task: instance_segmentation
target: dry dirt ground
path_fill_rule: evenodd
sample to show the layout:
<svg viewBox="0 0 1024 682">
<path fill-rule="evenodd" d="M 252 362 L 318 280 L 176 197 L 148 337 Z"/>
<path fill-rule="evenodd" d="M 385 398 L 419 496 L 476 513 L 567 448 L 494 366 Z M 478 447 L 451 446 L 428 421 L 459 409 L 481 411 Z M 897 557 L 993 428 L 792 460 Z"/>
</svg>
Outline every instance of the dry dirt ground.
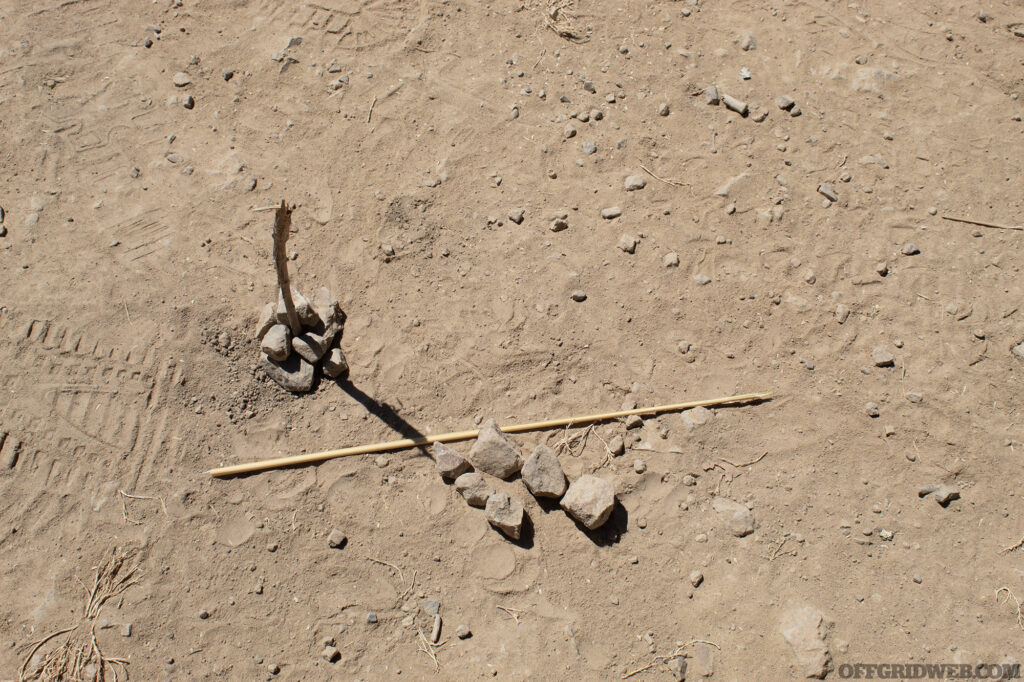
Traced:
<svg viewBox="0 0 1024 682">
<path fill-rule="evenodd" d="M 1024 155 L 1024 3 L 911 2 L 562 0 L 560 5 L 442 0 L 326 0 L 321 4 L 234 0 L 7 0 L 0 4 L 0 125 L 3 223 L 0 256 L 0 680 L 32 675 L 75 651 L 135 680 L 617 679 L 653 663 L 630 680 L 673 680 L 672 653 L 688 663 L 687 679 L 798 679 L 806 673 L 781 628 L 803 606 L 819 611 L 833 679 L 844 662 L 1019 662 L 1024 629 L 1015 600 L 1024 598 L 1020 473 L 1022 359 L 1011 350 L 1024 340 L 1020 232 L 942 220 L 948 215 L 1019 226 Z M 706 423 L 676 413 L 646 420 L 639 429 L 603 423 L 559 455 L 570 479 L 589 472 L 614 481 L 621 508 L 605 528 L 587 534 L 555 506 L 540 507 L 517 480 L 500 486 L 523 499 L 533 532 L 516 545 L 491 528 L 415 450 L 221 481 L 203 473 L 219 465 L 469 427 L 492 415 L 503 424 L 770 389 L 778 397 L 758 405 L 715 410 Z M 342 344 L 351 365 L 350 382 L 320 381 L 310 395 L 287 395 L 258 370 L 254 329 L 259 308 L 275 297 L 268 214 L 251 210 L 284 199 L 294 203 L 291 274 L 300 291 L 330 285 L 348 316 Z M 738 538 L 712 504 L 719 497 L 749 506 L 757 528 Z M 423 600 L 440 601 L 443 645 L 422 651 L 432 623 Z M 962 496 L 944 508 L 917 491 L 924 484 L 954 485 Z M 746 118 L 704 99 L 709 85 L 750 105 Z M 562 430 L 515 436 L 524 449 L 563 438 Z M 609 458 L 603 441 L 624 436 L 627 453 Z M 129 553 L 120 571 L 104 566 L 114 551 Z M 647 187 L 627 193 L 623 179 L 638 173 Z M 335 527 L 349 537 L 341 550 L 326 543 Z M 780 95 L 792 96 L 800 117 L 776 106 Z M 334 640 L 341 660 L 323 659 L 324 640 Z M 875 350 L 893 355 L 893 367 L 875 367 Z M 622 235 L 639 240 L 633 254 L 617 248 Z M 549 229 L 560 213 L 569 229 Z"/>
</svg>

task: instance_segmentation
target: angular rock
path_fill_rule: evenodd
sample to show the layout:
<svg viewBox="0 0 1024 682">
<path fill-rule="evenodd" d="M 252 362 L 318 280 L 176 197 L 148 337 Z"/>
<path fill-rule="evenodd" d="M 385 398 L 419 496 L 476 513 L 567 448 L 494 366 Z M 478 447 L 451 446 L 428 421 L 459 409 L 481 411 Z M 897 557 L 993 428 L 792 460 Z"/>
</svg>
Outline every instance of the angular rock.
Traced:
<svg viewBox="0 0 1024 682">
<path fill-rule="evenodd" d="M 707 424 L 713 413 L 703 405 L 683 411 L 682 416 L 683 420 L 687 427 L 691 429 Z"/>
<path fill-rule="evenodd" d="M 322 366 L 324 373 L 331 378 L 337 378 L 342 377 L 348 373 L 349 367 L 344 354 L 340 348 L 333 348 L 324 358 Z"/>
<path fill-rule="evenodd" d="M 753 515 L 747 507 L 735 501 L 720 497 L 716 497 L 711 505 L 724 521 L 730 533 L 736 537 L 744 537 L 755 531 L 755 521 Z"/>
<path fill-rule="evenodd" d="M 332 297 L 328 287 L 320 287 L 314 294 L 310 304 L 320 324 L 314 325 L 313 330 L 323 337 L 328 348 L 335 337 L 341 330 L 344 320 L 344 315 L 337 301 Z"/>
<path fill-rule="evenodd" d="M 639 241 L 636 237 L 622 234 L 618 242 L 617 247 L 624 252 L 631 254 L 635 253 L 637 245 Z"/>
<path fill-rule="evenodd" d="M 613 206 L 601 210 L 601 217 L 608 220 L 616 218 L 622 215 L 622 209 L 617 206 Z"/>
<path fill-rule="evenodd" d="M 278 324 L 275 311 L 274 306 L 270 304 L 266 304 L 261 311 L 258 319 L 256 336 L 258 343 L 262 341 L 265 335 L 274 325 Z"/>
<path fill-rule="evenodd" d="M 890 367 L 894 366 L 894 361 L 895 359 L 892 353 L 882 348 L 875 348 L 872 352 L 872 360 L 876 367 Z"/>
<path fill-rule="evenodd" d="M 1011 348 L 1011 353 L 1020 360 L 1024 360 L 1024 343 L 1019 343 L 1021 344 L 1016 345 Z"/>
<path fill-rule="evenodd" d="M 481 471 L 502 479 L 506 479 L 520 470 L 523 464 L 520 452 L 513 442 L 500 430 L 495 420 L 489 419 L 481 427 L 476 441 L 470 450 L 469 458 L 475 467 Z"/>
<path fill-rule="evenodd" d="M 831 657 L 824 640 L 825 636 L 824 619 L 822 613 L 813 607 L 808 606 L 789 610 L 782 616 L 779 630 L 792 649 L 800 667 L 807 678 L 823 679 L 831 668 Z"/>
<path fill-rule="evenodd" d="M 292 339 L 292 346 L 293 350 L 309 362 L 313 364 L 317 364 L 330 347 L 333 340 L 333 335 L 329 338 L 313 332 L 307 332 Z"/>
<path fill-rule="evenodd" d="M 438 473 L 446 480 L 454 480 L 467 471 L 470 467 L 469 463 L 455 450 L 449 446 L 443 443 L 435 443 L 433 447 L 433 453 Z"/>
<path fill-rule="evenodd" d="M 823 196 L 831 202 L 835 202 L 838 201 L 838 196 L 834 192 L 832 188 L 830 183 L 823 183 L 819 185 L 817 192 Z"/>
<path fill-rule="evenodd" d="M 292 296 L 294 305 L 301 324 L 305 327 L 314 327 L 319 320 L 316 314 L 313 310 L 308 300 L 299 292 L 292 287 Z M 289 325 L 288 317 L 284 303 L 283 296 L 279 290 L 278 294 L 277 315 L 278 323 Z"/>
<path fill-rule="evenodd" d="M 704 96 L 706 104 L 711 105 L 718 105 L 720 101 L 719 93 L 716 86 L 710 86 L 704 90 Z"/>
<path fill-rule="evenodd" d="M 328 545 L 332 548 L 341 548 L 347 543 L 347 537 L 343 532 L 337 529 L 332 529 L 328 537 Z"/>
<path fill-rule="evenodd" d="M 751 33 L 747 33 L 743 35 L 740 44 L 740 46 L 743 51 L 748 51 L 755 50 L 757 45 L 756 37 Z"/>
<path fill-rule="evenodd" d="M 559 498 L 563 495 L 567 487 L 566 479 L 558 458 L 554 451 L 544 444 L 539 444 L 524 463 L 521 473 L 523 481 L 532 494 L 537 497 Z"/>
<path fill-rule="evenodd" d="M 190 77 L 186 73 L 182 72 L 178 72 L 173 76 L 172 81 L 175 87 L 185 87 L 191 83 Z"/>
<path fill-rule="evenodd" d="M 633 191 L 643 189 L 646 185 L 646 179 L 641 175 L 632 175 L 627 177 L 624 182 L 624 189 L 627 191 Z"/>
<path fill-rule="evenodd" d="M 587 528 L 591 530 L 598 528 L 606 522 L 611 515 L 615 502 L 614 483 L 591 475 L 582 475 L 570 485 L 560 503 L 562 508 Z"/>
<path fill-rule="evenodd" d="M 272 359 L 265 354 L 261 353 L 260 358 L 260 366 L 270 378 L 283 388 L 292 392 L 308 392 L 312 388 L 314 376 L 314 366 L 294 353 L 285 362 L 279 362 Z"/>
<path fill-rule="evenodd" d="M 508 215 L 509 220 L 518 225 L 524 221 L 525 211 L 522 209 L 518 209 L 509 212 Z"/>
<path fill-rule="evenodd" d="M 677 682 L 685 682 L 686 678 L 688 664 L 685 659 L 681 657 L 678 657 L 671 660 L 669 664 L 669 668 L 674 680 Z"/>
<path fill-rule="evenodd" d="M 670 252 L 663 257 L 663 267 L 678 267 L 680 264 L 680 260 L 678 254 L 674 252 Z"/>
<path fill-rule="evenodd" d="M 910 242 L 906 242 L 901 249 L 901 253 L 904 255 L 909 256 L 917 255 L 921 253 L 920 248 L 915 244 Z"/>
<path fill-rule="evenodd" d="M 621 456 L 625 451 L 625 446 L 623 438 L 617 435 L 609 439 L 608 448 L 613 456 Z"/>
<path fill-rule="evenodd" d="M 476 507 L 484 507 L 489 497 L 494 494 L 494 490 L 488 485 L 482 475 L 476 471 L 463 474 L 456 478 L 454 484 L 457 490 L 464 498 L 469 505 Z"/>
<path fill-rule="evenodd" d="M 953 500 L 960 499 L 960 493 L 957 488 L 949 485 L 940 485 L 934 492 L 936 502 L 943 507 L 947 507 Z"/>
<path fill-rule="evenodd" d="M 776 98 L 775 103 L 778 108 L 782 110 L 788 111 L 792 109 L 795 105 L 794 99 L 786 95 L 782 95 Z"/>
<path fill-rule="evenodd" d="M 286 360 L 290 354 L 291 346 L 290 332 L 287 326 L 282 324 L 274 324 L 264 335 L 261 342 L 261 349 L 270 359 L 280 362 Z"/>
<path fill-rule="evenodd" d="M 503 492 L 496 492 L 488 497 L 485 510 L 487 521 L 514 540 L 520 539 L 524 514 L 524 508 L 520 501 Z"/>
</svg>

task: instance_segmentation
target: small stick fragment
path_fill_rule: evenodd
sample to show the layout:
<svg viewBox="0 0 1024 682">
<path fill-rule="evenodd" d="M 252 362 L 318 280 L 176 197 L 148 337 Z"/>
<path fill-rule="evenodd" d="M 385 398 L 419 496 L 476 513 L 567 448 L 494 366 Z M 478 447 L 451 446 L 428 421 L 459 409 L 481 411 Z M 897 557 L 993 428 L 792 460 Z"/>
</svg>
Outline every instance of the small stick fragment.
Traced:
<svg viewBox="0 0 1024 682">
<path fill-rule="evenodd" d="M 1011 226 L 992 223 L 943 215 L 942 218 L 949 221 L 970 224 L 985 227 L 997 229 L 1024 230 L 1024 226 Z"/>
<path fill-rule="evenodd" d="M 377 97 L 374 96 L 368 111 L 367 120 L 367 124 L 369 124 L 371 120 L 373 109 L 377 101 Z"/>
<path fill-rule="evenodd" d="M 755 459 L 748 462 L 738 464 L 724 458 L 719 458 L 723 461 L 735 467 L 739 468 L 749 466 L 753 464 L 757 463 L 763 459 L 768 453 L 766 450 L 765 452 Z"/>
<path fill-rule="evenodd" d="M 1024 537 L 1022 537 L 1020 541 L 1013 545 L 1002 549 L 999 553 L 1004 554 L 1009 553 L 1024 546 Z"/>
<path fill-rule="evenodd" d="M 682 183 L 677 181 L 671 180 L 666 179 L 659 176 L 642 164 L 639 164 L 642 170 L 646 172 L 656 179 L 662 182 L 671 186 L 681 187 L 686 186 Z"/>
<path fill-rule="evenodd" d="M 511 608 L 498 605 L 497 604 L 497 608 L 505 612 L 515 621 L 517 625 L 520 623 L 519 614 L 521 610 Z"/>
<path fill-rule="evenodd" d="M 404 577 L 402 571 L 398 567 L 393 564 L 377 559 L 370 557 L 365 557 L 371 562 L 389 567 L 395 570 L 398 574 L 403 584 L 405 583 Z"/>
</svg>

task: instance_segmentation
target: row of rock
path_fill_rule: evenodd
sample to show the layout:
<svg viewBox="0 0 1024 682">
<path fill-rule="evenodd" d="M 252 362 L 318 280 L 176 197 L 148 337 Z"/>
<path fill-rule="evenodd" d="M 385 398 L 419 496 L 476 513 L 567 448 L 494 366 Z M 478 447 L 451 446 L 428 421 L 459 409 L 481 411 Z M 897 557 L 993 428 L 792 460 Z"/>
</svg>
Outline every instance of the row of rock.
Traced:
<svg viewBox="0 0 1024 682">
<path fill-rule="evenodd" d="M 313 386 L 315 367 L 320 364 L 325 375 L 332 378 L 343 377 L 348 371 L 347 360 L 335 341 L 339 339 L 344 320 L 344 315 L 337 301 L 326 287 L 320 287 L 310 301 L 293 287 L 292 299 L 303 332 L 297 336 L 292 334 L 283 298 L 280 292 L 276 307 L 268 303 L 262 310 L 257 327 L 257 338 L 260 344 L 260 364 L 268 376 L 285 389 L 294 392 L 308 392 Z"/>
<path fill-rule="evenodd" d="M 524 460 L 519 449 L 500 429 L 492 418 L 482 425 L 467 460 L 451 447 L 443 443 L 437 443 L 432 447 L 438 473 L 447 480 L 453 480 L 457 490 L 471 506 L 484 508 L 489 522 L 512 539 L 520 540 L 525 513 L 522 502 L 504 492 L 496 492 L 487 482 L 483 474 L 506 480 L 519 472 L 529 492 L 538 498 L 561 499 L 560 506 L 575 519 L 591 531 L 604 524 L 611 515 L 615 502 L 613 482 L 585 474 L 569 484 L 555 452 L 544 444 L 537 445 L 530 456 Z"/>
</svg>

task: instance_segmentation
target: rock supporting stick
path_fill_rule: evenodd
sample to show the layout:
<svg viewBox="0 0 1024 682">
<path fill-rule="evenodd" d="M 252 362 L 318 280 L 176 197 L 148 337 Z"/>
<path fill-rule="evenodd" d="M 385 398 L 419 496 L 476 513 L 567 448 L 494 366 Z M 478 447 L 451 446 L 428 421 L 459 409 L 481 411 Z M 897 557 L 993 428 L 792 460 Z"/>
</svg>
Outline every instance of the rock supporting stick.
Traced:
<svg viewBox="0 0 1024 682">
<path fill-rule="evenodd" d="M 478 437 L 478 429 L 420 437 L 415 439 L 406 439 L 272 459 L 217 468 L 206 472 L 215 477 L 226 477 L 278 468 L 315 463 L 341 457 L 414 448 L 440 442 L 452 442 L 472 439 Z M 519 424 L 499 427 L 503 433 L 513 433 L 592 423 L 633 415 L 652 414 L 702 407 L 769 401 L 774 395 L 770 392 L 737 395 L 725 397 L 582 416 Z"/>
</svg>

